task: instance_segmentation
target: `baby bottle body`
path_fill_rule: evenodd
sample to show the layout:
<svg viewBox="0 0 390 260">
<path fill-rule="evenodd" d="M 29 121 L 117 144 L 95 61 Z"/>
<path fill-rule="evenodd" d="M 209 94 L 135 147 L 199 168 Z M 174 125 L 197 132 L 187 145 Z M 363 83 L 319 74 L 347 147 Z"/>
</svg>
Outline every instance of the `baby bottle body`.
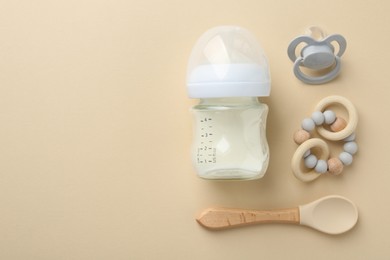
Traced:
<svg viewBox="0 0 390 260">
<path fill-rule="evenodd" d="M 265 173 L 268 165 L 269 157 L 269 150 L 266 138 L 266 120 L 268 112 L 268 106 L 259 102 L 256 97 L 229 97 L 227 98 L 213 98 L 201 99 L 199 105 L 193 107 L 194 119 L 195 117 L 194 141 L 192 151 L 192 160 L 199 176 L 206 179 L 241 179 L 245 180 L 262 178 Z"/>
</svg>

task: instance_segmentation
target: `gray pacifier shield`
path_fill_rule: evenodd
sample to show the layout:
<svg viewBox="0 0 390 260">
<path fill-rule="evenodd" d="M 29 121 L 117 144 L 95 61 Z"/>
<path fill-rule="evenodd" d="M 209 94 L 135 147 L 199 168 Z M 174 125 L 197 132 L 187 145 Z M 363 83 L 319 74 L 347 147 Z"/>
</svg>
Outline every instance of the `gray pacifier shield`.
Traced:
<svg viewBox="0 0 390 260">
<path fill-rule="evenodd" d="M 335 34 L 336 35 L 331 35 L 319 41 L 314 39 L 309 36 L 301 36 L 294 39 L 290 44 L 288 48 L 288 56 L 294 63 L 294 73 L 297 78 L 308 84 L 320 84 L 325 83 L 335 78 L 339 74 L 341 66 L 340 59 L 341 55 L 345 52 L 346 46 L 346 42 L 343 36 Z M 321 76 L 310 76 L 302 72 L 300 67 L 305 67 L 317 71 L 333 67 L 332 70 L 326 74 Z M 306 43 L 306 46 L 301 50 L 300 57 L 295 56 L 297 46 L 302 43 Z M 334 54 L 334 48 L 331 42 L 336 42 L 339 46 L 339 50 L 337 54 Z"/>
</svg>

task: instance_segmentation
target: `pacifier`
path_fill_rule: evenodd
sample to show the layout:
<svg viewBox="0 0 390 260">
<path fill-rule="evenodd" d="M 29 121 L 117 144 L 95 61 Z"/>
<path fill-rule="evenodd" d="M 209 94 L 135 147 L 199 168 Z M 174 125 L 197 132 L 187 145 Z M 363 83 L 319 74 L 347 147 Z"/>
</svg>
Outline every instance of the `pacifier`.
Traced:
<svg viewBox="0 0 390 260">
<path fill-rule="evenodd" d="M 331 81 L 339 74 L 341 66 L 341 62 L 340 58 L 346 50 L 346 40 L 342 35 L 336 34 L 326 36 L 322 29 L 318 27 L 309 27 L 309 35 L 302 35 L 292 40 L 288 47 L 288 57 L 294 62 L 294 66 L 293 70 L 296 77 L 303 82 L 309 84 L 322 84 Z M 301 70 L 301 66 L 312 71 L 317 75 L 311 76 Z M 300 51 L 300 57 L 296 55 L 298 44 L 306 44 Z M 338 45 L 338 50 L 336 55 L 334 42 Z"/>
</svg>

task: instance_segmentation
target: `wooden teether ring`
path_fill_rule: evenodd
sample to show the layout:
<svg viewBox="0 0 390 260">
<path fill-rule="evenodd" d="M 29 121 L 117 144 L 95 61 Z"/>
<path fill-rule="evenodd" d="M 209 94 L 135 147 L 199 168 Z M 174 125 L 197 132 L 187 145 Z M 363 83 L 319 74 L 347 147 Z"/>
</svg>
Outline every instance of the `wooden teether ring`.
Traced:
<svg viewBox="0 0 390 260">
<path fill-rule="evenodd" d="M 357 111 L 352 103 L 347 99 L 341 96 L 328 96 L 320 101 L 317 105 L 315 109 L 322 112 L 326 109 L 325 108 L 333 104 L 339 104 L 343 106 L 347 110 L 349 119 L 346 127 L 342 130 L 338 132 L 333 132 L 329 131 L 322 126 L 317 126 L 317 132 L 323 137 L 329 140 L 336 141 L 344 139 L 351 135 L 355 131 L 358 121 Z"/>
<path fill-rule="evenodd" d="M 320 159 L 325 160 L 327 160 L 329 156 L 329 148 L 326 142 L 321 139 L 315 138 L 306 141 L 299 146 L 293 155 L 291 164 L 294 175 L 300 180 L 305 182 L 309 182 L 312 181 L 320 176 L 321 175 L 317 173 L 313 170 L 310 170 L 312 171 L 306 173 L 302 172 L 300 163 L 303 158 L 305 153 L 309 150 L 314 147 L 316 147 L 320 148 L 322 152 L 320 158 Z"/>
</svg>

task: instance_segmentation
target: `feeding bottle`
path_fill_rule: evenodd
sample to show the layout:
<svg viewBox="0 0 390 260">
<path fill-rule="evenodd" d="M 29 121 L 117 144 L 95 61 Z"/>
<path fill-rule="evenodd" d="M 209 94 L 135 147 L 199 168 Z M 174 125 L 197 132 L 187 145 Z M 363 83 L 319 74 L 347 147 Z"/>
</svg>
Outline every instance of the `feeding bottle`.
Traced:
<svg viewBox="0 0 390 260">
<path fill-rule="evenodd" d="M 192 108 L 194 116 L 194 136 L 192 148 L 192 161 L 199 176 L 205 179 L 236 179 L 247 180 L 261 178 L 265 174 L 269 159 L 269 150 L 266 138 L 266 120 L 269 107 L 259 101 L 257 97 L 270 96 L 270 76 L 268 62 L 262 49 L 252 34 L 245 29 L 234 26 L 222 26 L 210 29 L 203 34 L 193 48 L 189 62 L 187 74 L 187 87 L 189 97 L 200 99 L 200 103 Z"/>
</svg>

